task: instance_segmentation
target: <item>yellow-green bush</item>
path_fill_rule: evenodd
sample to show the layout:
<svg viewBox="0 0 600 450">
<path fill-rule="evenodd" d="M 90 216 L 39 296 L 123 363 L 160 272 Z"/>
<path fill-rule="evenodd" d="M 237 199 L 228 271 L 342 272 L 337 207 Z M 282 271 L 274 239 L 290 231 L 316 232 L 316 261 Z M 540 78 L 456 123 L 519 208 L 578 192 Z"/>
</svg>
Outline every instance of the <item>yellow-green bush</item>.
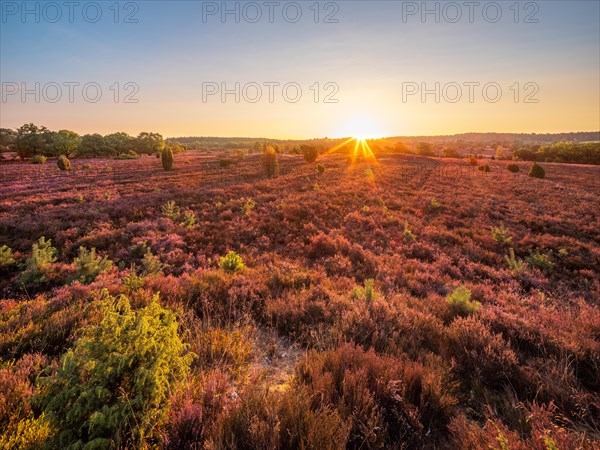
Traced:
<svg viewBox="0 0 600 450">
<path fill-rule="evenodd" d="M 245 268 L 243 260 L 235 251 L 229 251 L 226 256 L 220 258 L 219 263 L 219 267 L 226 272 L 231 273 L 239 272 Z"/>
<path fill-rule="evenodd" d="M 176 385 L 188 374 L 191 361 L 193 356 L 178 335 L 178 325 L 173 313 L 161 307 L 158 302 L 158 296 L 154 296 L 149 305 L 137 311 L 133 311 L 126 296 L 112 297 L 105 291 L 101 300 L 103 317 L 99 324 L 86 327 L 72 349 L 63 356 L 60 367 L 53 375 L 43 378 L 40 383 L 39 400 L 51 424 L 57 431 L 50 444 L 51 448 L 106 448 L 121 446 L 143 447 L 157 440 L 157 426 L 165 416 L 170 397 Z"/>
<path fill-rule="evenodd" d="M 474 313 L 480 308 L 481 304 L 477 301 L 471 299 L 472 294 L 470 290 L 464 286 L 458 286 L 447 298 L 447 302 L 450 307 L 455 314 L 466 316 Z"/>
<path fill-rule="evenodd" d="M 5 245 L 1 245 L 3 246 L 0 246 L 0 267 L 13 265 L 15 262 L 13 255 L 12 249 Z"/>
<path fill-rule="evenodd" d="M 25 270 L 21 275 L 20 281 L 24 285 L 34 286 L 48 282 L 48 276 L 52 266 L 56 261 L 57 249 L 51 246 L 52 242 L 51 240 L 46 240 L 43 235 L 32 247 L 32 254 L 26 261 L 24 266 Z"/>
<path fill-rule="evenodd" d="M 84 247 L 80 247 L 78 256 L 74 261 L 76 268 L 75 274 L 71 277 L 71 281 L 79 281 L 84 284 L 88 284 L 94 281 L 99 274 L 111 268 L 113 263 L 105 256 L 103 257 L 97 256 L 95 248 L 88 249 Z"/>
</svg>

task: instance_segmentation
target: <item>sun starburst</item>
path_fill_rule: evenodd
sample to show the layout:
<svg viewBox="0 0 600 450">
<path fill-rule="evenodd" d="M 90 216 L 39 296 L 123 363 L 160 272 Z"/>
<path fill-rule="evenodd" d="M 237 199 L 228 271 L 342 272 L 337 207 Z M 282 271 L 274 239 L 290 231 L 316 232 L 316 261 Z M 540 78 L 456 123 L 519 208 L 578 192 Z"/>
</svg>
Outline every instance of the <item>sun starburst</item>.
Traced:
<svg viewBox="0 0 600 450">
<path fill-rule="evenodd" d="M 352 163 L 353 165 L 360 154 L 365 161 L 373 162 L 377 165 L 377 160 L 375 155 L 370 146 L 366 138 L 362 137 L 354 137 L 355 143 L 354 150 L 352 156 Z"/>
</svg>

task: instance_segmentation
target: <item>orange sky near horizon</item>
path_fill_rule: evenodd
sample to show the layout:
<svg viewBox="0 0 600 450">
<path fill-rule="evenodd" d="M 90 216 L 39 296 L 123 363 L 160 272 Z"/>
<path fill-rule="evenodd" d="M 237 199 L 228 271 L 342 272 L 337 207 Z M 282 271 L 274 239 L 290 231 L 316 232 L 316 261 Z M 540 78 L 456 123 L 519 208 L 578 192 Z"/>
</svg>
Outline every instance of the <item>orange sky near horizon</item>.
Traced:
<svg viewBox="0 0 600 450">
<path fill-rule="evenodd" d="M 554 133 L 600 130 L 600 2 L 572 1 L 542 2 L 533 16 L 524 3 L 518 13 L 502 2 L 501 20 L 494 21 L 480 11 L 470 20 L 466 10 L 456 23 L 441 13 L 437 17 L 405 14 L 404 2 L 357 1 L 336 3 L 335 22 L 324 21 L 332 14 L 324 3 L 318 17 L 307 6 L 298 22 L 277 16 L 254 23 L 216 14 L 204 18 L 203 2 L 153 2 L 140 3 L 135 23 L 112 22 L 108 8 L 101 21 L 23 21 L 18 13 L 3 18 L 0 30 L 0 79 L 2 83 L 0 127 L 14 129 L 31 122 L 56 130 L 69 129 L 80 134 L 153 131 L 168 137 L 205 136 L 299 139 L 326 137 L 447 135 L 467 132 Z M 92 102 L 94 90 L 83 92 L 86 85 L 94 83 L 102 95 Z M 71 102 L 65 83 L 78 83 Z M 55 102 L 56 86 L 62 90 L 59 100 Z"/>
</svg>

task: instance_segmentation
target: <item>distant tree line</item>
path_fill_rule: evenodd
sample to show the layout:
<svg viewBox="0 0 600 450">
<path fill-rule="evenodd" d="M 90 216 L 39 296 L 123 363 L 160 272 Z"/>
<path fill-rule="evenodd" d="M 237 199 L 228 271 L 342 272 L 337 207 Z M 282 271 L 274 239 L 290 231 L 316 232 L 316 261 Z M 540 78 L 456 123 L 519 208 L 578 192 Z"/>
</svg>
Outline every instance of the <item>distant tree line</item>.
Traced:
<svg viewBox="0 0 600 450">
<path fill-rule="evenodd" d="M 251 153 L 255 153 L 259 154 L 263 152 L 263 147 L 265 143 L 273 147 L 279 153 L 290 153 L 303 154 L 299 146 L 306 145 L 318 146 L 321 149 L 336 145 L 346 139 L 336 139 L 324 138 L 297 140 L 287 140 L 267 138 L 223 137 L 205 137 L 193 136 L 191 137 L 177 137 L 173 139 L 183 144 L 189 149 L 247 149 Z"/>
<path fill-rule="evenodd" d="M 52 131 L 43 126 L 38 126 L 30 122 L 15 130 L 0 128 L 0 152 L 14 151 L 23 159 L 33 158 L 38 155 L 49 157 L 57 157 L 62 155 L 68 157 L 120 157 L 126 155 L 132 157 L 145 154 L 160 154 L 166 147 L 174 153 L 185 151 L 185 147 L 176 141 L 165 140 L 161 134 L 149 132 L 141 132 L 136 138 L 124 132 L 119 132 L 106 135 L 97 134 L 88 134 L 81 136 L 74 131 L 66 130 Z"/>
<path fill-rule="evenodd" d="M 600 142 L 566 142 L 563 141 L 548 145 L 531 144 L 527 145 L 513 146 L 507 148 L 499 145 L 492 159 L 503 160 L 508 159 L 526 161 L 590 164 L 600 165 Z M 445 145 L 438 153 L 430 142 L 417 142 L 413 150 L 403 142 L 397 142 L 392 146 L 387 146 L 386 150 L 401 153 L 432 157 L 439 156 L 446 158 L 460 158 L 464 156 L 459 153 L 459 145 Z M 468 153 L 467 156 L 472 155 L 478 157 L 482 156 L 475 153 Z M 468 150 L 467 145 L 461 150 Z"/>
<path fill-rule="evenodd" d="M 571 163 L 586 164 L 600 164 L 600 142 L 586 142 L 582 143 L 570 142 L 560 142 L 546 146 L 532 145 L 523 146 L 513 151 L 513 159 L 517 160 L 547 162 Z"/>
<path fill-rule="evenodd" d="M 547 145 L 561 141 L 580 142 L 594 142 L 600 140 L 600 131 L 592 132 L 549 133 L 542 134 L 530 133 L 466 133 L 451 135 L 427 136 L 391 136 L 387 138 L 395 141 L 400 140 L 408 144 L 414 144 L 422 141 L 426 141 L 436 145 L 443 145 L 451 143 L 463 148 L 465 144 L 471 143 L 479 147 L 489 145 L 496 147 L 499 145 L 508 148 L 515 144 L 518 147 L 532 144 Z"/>
</svg>

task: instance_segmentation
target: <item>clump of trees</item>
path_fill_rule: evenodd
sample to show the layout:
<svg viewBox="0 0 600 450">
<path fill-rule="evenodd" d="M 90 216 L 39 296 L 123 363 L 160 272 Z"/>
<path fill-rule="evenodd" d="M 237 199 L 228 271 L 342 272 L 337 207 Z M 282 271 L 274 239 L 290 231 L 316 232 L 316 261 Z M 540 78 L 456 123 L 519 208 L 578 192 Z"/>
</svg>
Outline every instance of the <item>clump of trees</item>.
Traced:
<svg viewBox="0 0 600 450">
<path fill-rule="evenodd" d="M 513 151 L 513 159 L 527 161 L 552 162 L 567 163 L 590 164 L 600 164 L 600 142 L 585 142 L 581 143 L 571 142 L 559 142 L 548 146 L 532 145 L 527 145 L 519 148 Z"/>
<path fill-rule="evenodd" d="M 461 156 L 458 150 L 455 146 L 448 146 L 443 149 L 442 153 L 444 158 L 460 158 Z"/>
<path fill-rule="evenodd" d="M 403 142 L 399 141 L 394 144 L 394 145 L 392 149 L 394 152 L 404 154 L 411 154 L 414 152 Z"/>
<path fill-rule="evenodd" d="M 4 128 L 0 129 L 0 152 L 16 151 L 21 159 L 29 159 L 37 156 L 54 157 L 64 156 L 68 158 L 73 157 L 120 157 L 124 155 L 129 155 L 133 156 L 159 154 L 168 147 L 174 154 L 185 151 L 186 147 L 175 141 L 166 141 L 161 134 L 150 132 L 141 132 L 136 138 L 124 132 L 117 132 L 103 136 L 97 133 L 80 136 L 73 131 L 67 130 L 52 131 L 45 127 L 30 123 L 21 126 L 17 131 Z"/>
<path fill-rule="evenodd" d="M 18 129 L 13 141 L 12 146 L 14 149 L 22 159 L 30 158 L 40 154 L 47 156 L 58 156 L 53 144 L 54 137 L 54 133 L 43 126 L 39 127 L 32 123 L 24 125 Z"/>
<path fill-rule="evenodd" d="M 14 143 L 16 137 L 16 133 L 14 130 L 5 128 L 0 128 L 0 153 L 5 152 L 12 151 Z"/>
<path fill-rule="evenodd" d="M 435 156 L 435 150 L 434 152 L 433 147 L 430 143 L 426 142 L 419 142 L 416 147 L 417 149 L 417 153 L 422 156 Z"/>
</svg>

